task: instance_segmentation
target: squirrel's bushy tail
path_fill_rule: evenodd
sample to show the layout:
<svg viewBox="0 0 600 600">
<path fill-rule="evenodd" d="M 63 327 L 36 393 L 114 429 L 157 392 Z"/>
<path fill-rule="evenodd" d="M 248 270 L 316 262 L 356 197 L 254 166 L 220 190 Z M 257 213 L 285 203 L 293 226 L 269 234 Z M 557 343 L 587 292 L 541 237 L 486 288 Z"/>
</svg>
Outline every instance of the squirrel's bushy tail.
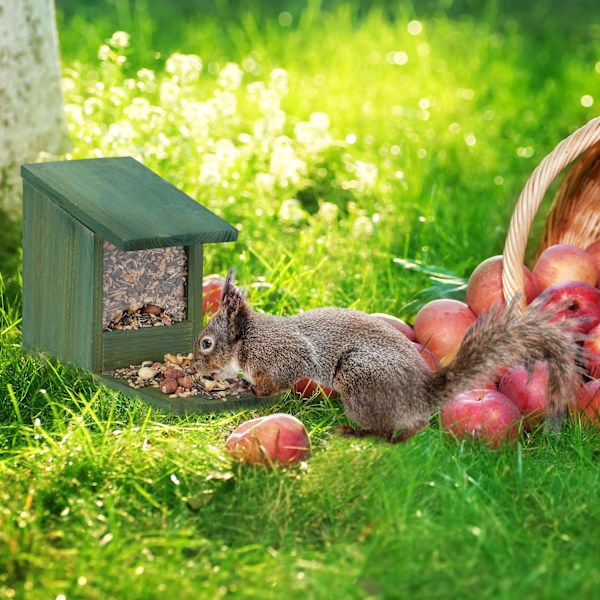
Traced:
<svg viewBox="0 0 600 600">
<path fill-rule="evenodd" d="M 554 313 L 537 300 L 521 312 L 517 298 L 507 304 L 494 308 L 479 317 L 466 335 L 454 359 L 446 366 L 434 373 L 430 381 L 428 394 L 433 405 L 438 408 L 444 405 L 457 393 L 481 384 L 487 378 L 493 377 L 499 370 L 522 364 L 531 370 L 536 361 L 545 360 L 548 366 L 548 391 L 549 397 L 548 418 L 551 425 L 558 425 L 569 401 L 574 395 L 575 387 L 580 379 L 580 370 L 576 362 L 577 349 L 575 328 L 567 321 L 552 322 Z"/>
</svg>

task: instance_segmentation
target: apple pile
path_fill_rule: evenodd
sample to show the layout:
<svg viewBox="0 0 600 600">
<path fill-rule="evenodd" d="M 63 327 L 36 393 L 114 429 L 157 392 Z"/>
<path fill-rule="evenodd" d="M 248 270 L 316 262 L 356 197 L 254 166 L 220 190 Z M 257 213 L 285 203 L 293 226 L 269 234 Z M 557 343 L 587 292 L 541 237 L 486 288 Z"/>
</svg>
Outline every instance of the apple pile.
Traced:
<svg viewBox="0 0 600 600">
<path fill-rule="evenodd" d="M 572 319 L 574 329 L 584 335 L 582 361 L 586 371 L 585 376 L 589 381 L 581 386 L 570 406 L 572 414 L 580 415 L 582 421 L 600 425 L 600 291 L 600 240 L 585 249 L 566 244 L 553 245 L 542 252 L 532 270 L 524 268 L 524 296 L 527 304 L 539 296 L 543 306 L 558 311 L 556 319 Z M 500 375 L 490 374 L 489 380 L 481 383 L 479 388 L 459 394 L 441 410 L 442 427 L 460 437 L 476 436 L 495 448 L 502 440 L 515 440 L 517 423 L 529 429 L 543 422 L 548 405 L 548 370 L 546 362 L 540 361 L 529 372 L 524 365 L 515 365 Z M 416 342 L 429 349 L 439 365 L 447 364 L 455 355 L 468 328 L 481 313 L 504 301 L 502 286 L 502 256 L 493 256 L 480 263 L 472 273 L 467 284 L 466 301 L 442 299 L 429 302 L 417 313 L 413 325 Z"/>
</svg>

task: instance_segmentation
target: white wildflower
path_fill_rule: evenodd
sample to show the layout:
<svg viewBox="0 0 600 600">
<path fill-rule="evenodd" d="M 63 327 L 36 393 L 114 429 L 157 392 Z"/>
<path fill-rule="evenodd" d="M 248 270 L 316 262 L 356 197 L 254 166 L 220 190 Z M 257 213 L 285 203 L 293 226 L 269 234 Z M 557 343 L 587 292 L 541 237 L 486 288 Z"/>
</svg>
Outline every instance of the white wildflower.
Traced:
<svg viewBox="0 0 600 600">
<path fill-rule="evenodd" d="M 320 205 L 318 213 L 319 219 L 325 222 L 330 223 L 334 222 L 338 218 L 339 210 L 338 206 L 333 203 L 325 201 Z"/>
<path fill-rule="evenodd" d="M 121 49 L 125 48 L 129 46 L 130 36 L 127 32 L 121 31 L 114 32 L 109 41 L 109 45 L 115 48 Z"/>
<path fill-rule="evenodd" d="M 237 89 L 241 84 L 243 77 L 243 71 L 237 63 L 229 62 L 221 69 L 218 78 L 218 85 L 226 90 L 232 91 Z"/>
<path fill-rule="evenodd" d="M 318 154 L 331 146 L 333 139 L 329 131 L 329 118 L 325 113 L 320 112 L 311 114 L 308 122 L 299 122 L 296 126 L 294 130 L 295 137 L 301 145 L 305 147 L 308 152 L 312 154 Z"/>
<path fill-rule="evenodd" d="M 356 238 L 362 238 L 371 236 L 373 233 L 373 221 L 366 216 L 358 216 L 353 224 L 352 231 L 352 235 Z"/>
<path fill-rule="evenodd" d="M 291 140 L 285 136 L 279 136 L 274 142 L 272 150 L 270 167 L 269 172 L 275 179 L 280 186 L 285 187 L 292 185 L 297 185 L 300 181 L 306 170 L 306 163 L 297 156 L 291 144 Z"/>
<path fill-rule="evenodd" d="M 167 60 L 165 64 L 165 69 L 172 77 L 177 82 L 185 84 L 192 83 L 198 79 L 202 70 L 202 61 L 200 57 L 196 55 L 191 54 L 173 53 Z"/>
<path fill-rule="evenodd" d="M 293 198 L 284 200 L 278 213 L 279 220 L 288 224 L 297 224 L 306 219 L 307 215 L 298 200 Z"/>
</svg>

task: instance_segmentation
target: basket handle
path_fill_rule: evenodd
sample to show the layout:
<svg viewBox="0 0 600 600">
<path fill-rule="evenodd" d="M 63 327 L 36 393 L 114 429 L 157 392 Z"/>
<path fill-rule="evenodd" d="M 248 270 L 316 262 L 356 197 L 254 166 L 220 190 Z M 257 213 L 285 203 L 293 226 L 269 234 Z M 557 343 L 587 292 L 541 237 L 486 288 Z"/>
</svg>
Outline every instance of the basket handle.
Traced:
<svg viewBox="0 0 600 600">
<path fill-rule="evenodd" d="M 527 242 L 534 218 L 546 192 L 557 175 L 569 164 L 582 153 L 600 139 L 600 117 L 596 117 L 562 141 L 544 158 L 533 172 L 526 184 L 519 197 L 512 215 L 503 252 L 503 271 L 502 276 L 504 296 L 505 300 L 511 300 L 516 294 L 524 292 L 524 278 L 523 267 Z M 521 303 L 523 308 L 525 302 L 523 297 Z"/>
</svg>

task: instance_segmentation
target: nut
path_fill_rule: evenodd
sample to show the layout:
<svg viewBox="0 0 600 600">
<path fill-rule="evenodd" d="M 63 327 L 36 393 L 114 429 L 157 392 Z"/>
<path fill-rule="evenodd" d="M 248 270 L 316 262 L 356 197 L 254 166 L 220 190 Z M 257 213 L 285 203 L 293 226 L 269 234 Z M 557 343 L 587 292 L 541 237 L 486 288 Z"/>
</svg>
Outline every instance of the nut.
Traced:
<svg viewBox="0 0 600 600">
<path fill-rule="evenodd" d="M 178 368 L 168 367 L 164 370 L 163 374 L 165 378 L 175 379 L 176 380 L 180 378 L 183 378 L 185 375 L 184 371 Z"/>
<path fill-rule="evenodd" d="M 161 382 L 160 387 L 160 391 L 165 394 L 174 394 L 178 387 L 177 381 L 170 378 L 166 378 Z"/>
<path fill-rule="evenodd" d="M 148 304 L 144 306 L 143 311 L 151 315 L 158 316 L 162 313 L 161 309 L 159 306 L 152 304 Z"/>
<path fill-rule="evenodd" d="M 188 376 L 187 376 L 182 377 L 177 379 L 177 383 L 183 388 L 187 390 L 191 390 L 193 388 L 194 384 L 192 377 Z"/>
<path fill-rule="evenodd" d="M 157 375 L 158 371 L 148 366 L 144 366 L 139 369 L 138 374 L 138 378 L 142 380 L 149 380 L 153 378 Z"/>
</svg>

